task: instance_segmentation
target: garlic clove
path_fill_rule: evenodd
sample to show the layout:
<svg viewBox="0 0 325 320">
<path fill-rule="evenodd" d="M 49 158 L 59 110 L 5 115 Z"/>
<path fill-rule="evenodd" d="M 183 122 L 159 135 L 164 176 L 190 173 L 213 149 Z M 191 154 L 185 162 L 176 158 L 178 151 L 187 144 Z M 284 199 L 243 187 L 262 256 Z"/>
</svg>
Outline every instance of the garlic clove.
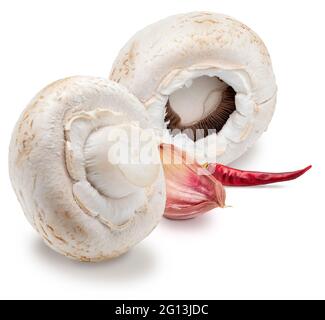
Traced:
<svg viewBox="0 0 325 320">
<path fill-rule="evenodd" d="M 193 218 L 203 214 L 215 208 L 219 207 L 223 208 L 225 204 L 226 193 L 221 183 L 212 176 L 210 172 L 201 166 L 191 158 L 185 152 L 170 144 L 161 144 L 160 149 L 160 153 L 165 175 L 167 199 L 164 217 L 177 220 Z"/>
</svg>

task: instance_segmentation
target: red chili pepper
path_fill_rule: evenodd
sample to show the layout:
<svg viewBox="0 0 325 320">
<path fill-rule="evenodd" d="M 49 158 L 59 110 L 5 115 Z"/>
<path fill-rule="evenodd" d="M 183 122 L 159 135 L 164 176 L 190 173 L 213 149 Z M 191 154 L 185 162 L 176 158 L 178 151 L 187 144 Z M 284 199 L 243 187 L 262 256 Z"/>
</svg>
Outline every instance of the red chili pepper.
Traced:
<svg viewBox="0 0 325 320">
<path fill-rule="evenodd" d="M 208 164 L 207 167 L 214 177 L 225 186 L 253 186 L 269 184 L 273 183 L 286 181 L 295 179 L 302 175 L 309 170 L 313 166 L 309 166 L 304 169 L 291 172 L 274 173 L 247 171 L 236 169 L 226 166 L 219 164 Z"/>
</svg>

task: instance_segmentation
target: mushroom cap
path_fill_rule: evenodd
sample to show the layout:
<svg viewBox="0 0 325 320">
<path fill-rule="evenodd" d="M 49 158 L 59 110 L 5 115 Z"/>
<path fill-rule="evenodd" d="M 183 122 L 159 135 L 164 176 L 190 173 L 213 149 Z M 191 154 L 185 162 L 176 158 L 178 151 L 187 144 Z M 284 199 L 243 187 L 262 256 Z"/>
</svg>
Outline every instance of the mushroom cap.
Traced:
<svg viewBox="0 0 325 320">
<path fill-rule="evenodd" d="M 80 177 L 84 160 L 75 147 L 82 150 L 83 146 L 73 146 L 68 137 L 71 124 L 78 116 L 90 118 L 90 122 L 85 121 L 85 126 L 92 124 L 94 131 L 105 126 L 121 122 L 126 123 L 134 122 L 144 129 L 149 127 L 148 117 L 142 104 L 121 85 L 105 79 L 78 76 L 57 81 L 40 91 L 23 112 L 13 132 L 9 155 L 9 167 L 12 184 L 26 216 L 29 221 L 42 237 L 47 245 L 65 256 L 82 261 L 97 261 L 115 257 L 121 255 L 148 235 L 155 227 L 164 213 L 165 201 L 165 186 L 162 168 L 159 164 L 158 175 L 151 184 L 140 189 L 140 196 L 133 208 L 131 198 L 114 199 L 115 203 L 121 201 L 120 208 L 129 208 L 127 221 L 120 223 L 110 219 L 109 205 L 114 205 L 109 196 L 103 200 L 107 201 L 107 213 L 96 212 L 97 197 L 104 197 L 91 186 L 85 177 Z M 85 133 L 77 128 L 74 134 L 77 138 Z M 79 194 L 87 199 L 86 203 L 80 203 Z M 74 168 L 69 167 L 69 162 L 73 165 L 73 161 L 78 162 Z M 69 159 L 71 150 L 73 160 Z M 94 208 L 86 207 L 93 204 Z"/>
<path fill-rule="evenodd" d="M 276 101 L 276 85 L 269 54 L 263 42 L 256 33 L 242 23 L 228 16 L 209 12 L 192 12 L 172 16 L 151 25 L 136 33 L 126 44 L 120 52 L 113 65 L 110 78 L 126 86 L 145 106 L 151 117 L 152 124 L 157 127 L 166 127 L 164 123 L 164 109 L 169 95 L 177 89 L 187 86 L 193 79 L 206 75 L 212 77 L 216 76 L 232 87 L 236 92 L 236 111 L 233 112 L 221 131 L 197 142 L 195 146 L 200 148 L 207 140 L 212 140 L 215 145 L 214 150 L 209 150 L 216 158 L 219 163 L 228 163 L 234 160 L 244 153 L 259 137 L 266 129 L 272 117 Z"/>
</svg>

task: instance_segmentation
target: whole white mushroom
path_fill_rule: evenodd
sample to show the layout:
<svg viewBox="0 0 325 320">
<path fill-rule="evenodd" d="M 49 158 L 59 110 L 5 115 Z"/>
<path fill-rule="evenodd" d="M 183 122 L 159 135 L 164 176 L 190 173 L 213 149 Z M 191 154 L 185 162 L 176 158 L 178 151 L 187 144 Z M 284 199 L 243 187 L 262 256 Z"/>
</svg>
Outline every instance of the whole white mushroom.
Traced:
<svg viewBox="0 0 325 320">
<path fill-rule="evenodd" d="M 261 135 L 266 130 L 275 109 L 277 88 L 268 51 L 259 36 L 243 23 L 224 15 L 207 12 L 193 12 L 169 17 L 151 25 L 138 32 L 131 38 L 120 52 L 114 63 L 110 76 L 111 79 L 124 85 L 144 104 L 150 117 L 152 126 L 159 129 L 179 129 L 177 133 L 171 133 L 175 137 L 174 144 L 186 151 L 192 153 L 194 149 L 199 162 L 216 162 L 226 164 L 241 156 Z M 201 128 L 202 136 L 190 132 Z"/>
<path fill-rule="evenodd" d="M 128 140 L 134 131 L 140 133 L 151 125 L 146 112 L 139 100 L 117 83 L 103 79 L 90 77 L 72 77 L 55 82 L 38 93 L 20 117 L 13 134 L 10 147 L 9 162 L 11 181 L 25 214 L 29 221 L 51 248 L 68 257 L 83 261 L 97 261 L 115 257 L 125 252 L 144 238 L 155 228 L 164 212 L 165 204 L 165 185 L 162 167 L 159 161 L 159 152 L 157 144 L 150 149 L 154 156 L 151 162 L 121 163 L 111 161 L 108 155 L 112 142 L 108 137 L 122 130 Z M 141 150 L 141 144 L 137 147 L 132 147 L 132 157 L 137 156 Z M 130 148 L 126 142 L 125 148 Z"/>
</svg>

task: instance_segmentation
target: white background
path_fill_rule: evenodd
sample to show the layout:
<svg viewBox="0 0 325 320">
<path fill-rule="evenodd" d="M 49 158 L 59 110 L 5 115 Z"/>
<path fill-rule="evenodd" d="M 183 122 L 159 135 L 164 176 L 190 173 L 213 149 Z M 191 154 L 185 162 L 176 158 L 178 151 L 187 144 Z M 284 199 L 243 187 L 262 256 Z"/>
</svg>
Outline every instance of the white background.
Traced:
<svg viewBox="0 0 325 320">
<path fill-rule="evenodd" d="M 0 298 L 92 298 L 96 299 L 161 298 L 222 298 L 261 298 L 325 298 L 325 180 L 324 107 L 325 36 L 324 1 L 233 1 L 229 0 L 167 1 L 127 1 L 87 0 L 23 1 L 11 0 L 0 3 L 0 82 L 1 126 L 0 177 L 1 205 L 0 240 Z M 267 45 L 272 57 L 279 90 L 277 109 L 269 129 L 252 150 L 232 165 L 240 168 L 276 171 L 298 169 L 312 163 L 314 169 L 298 180 L 271 186 L 248 188 L 227 188 L 227 203 L 234 207 L 216 211 L 199 219 L 183 222 L 163 221 L 149 237 L 126 255 L 115 260 L 98 264 L 87 264 L 70 261 L 47 248 L 27 222 L 10 185 L 7 166 L 8 146 L 14 123 L 30 99 L 43 87 L 56 79 L 72 75 L 90 75 L 107 77 L 114 58 L 122 46 L 135 31 L 168 15 L 195 10 L 210 10 L 234 16 L 258 32 Z"/>
</svg>

